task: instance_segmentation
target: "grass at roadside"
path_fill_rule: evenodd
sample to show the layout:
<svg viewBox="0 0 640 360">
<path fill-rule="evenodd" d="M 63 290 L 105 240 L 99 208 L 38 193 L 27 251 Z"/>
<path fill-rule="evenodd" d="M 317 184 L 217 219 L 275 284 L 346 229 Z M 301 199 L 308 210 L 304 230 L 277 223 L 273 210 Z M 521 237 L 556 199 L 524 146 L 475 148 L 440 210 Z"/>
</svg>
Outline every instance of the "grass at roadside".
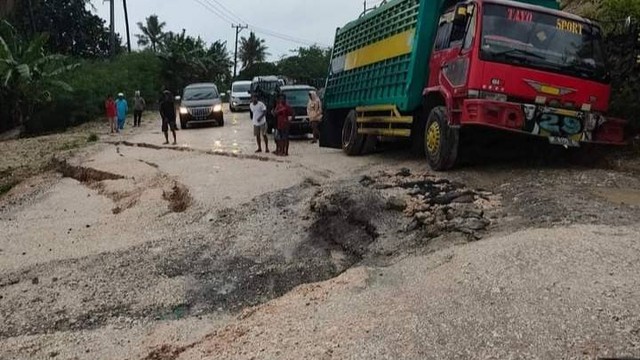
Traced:
<svg viewBox="0 0 640 360">
<path fill-rule="evenodd" d="M 99 141 L 99 132 L 104 131 L 105 123 L 96 121 L 84 124 L 78 127 L 70 129 L 66 132 L 35 137 L 0 142 L 0 190 L 0 196 L 4 195 L 21 182 L 46 170 L 52 158 L 68 156 L 89 145 L 94 144 Z"/>
</svg>

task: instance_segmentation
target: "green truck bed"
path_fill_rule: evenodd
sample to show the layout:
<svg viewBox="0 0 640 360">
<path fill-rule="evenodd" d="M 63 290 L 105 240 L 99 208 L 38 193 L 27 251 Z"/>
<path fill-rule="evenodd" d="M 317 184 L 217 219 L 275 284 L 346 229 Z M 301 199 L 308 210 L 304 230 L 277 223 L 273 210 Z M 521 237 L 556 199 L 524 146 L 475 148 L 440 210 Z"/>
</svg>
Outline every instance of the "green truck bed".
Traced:
<svg viewBox="0 0 640 360">
<path fill-rule="evenodd" d="M 400 111 L 411 112 L 420 106 L 422 99 L 422 93 L 428 74 L 428 62 L 442 7 L 458 2 L 449 0 L 391 0 L 369 13 L 337 30 L 331 64 L 324 101 L 328 109 L 343 109 L 374 105 L 396 105 Z M 521 2 L 558 9 L 559 5 L 556 0 L 518 0 Z"/>
</svg>

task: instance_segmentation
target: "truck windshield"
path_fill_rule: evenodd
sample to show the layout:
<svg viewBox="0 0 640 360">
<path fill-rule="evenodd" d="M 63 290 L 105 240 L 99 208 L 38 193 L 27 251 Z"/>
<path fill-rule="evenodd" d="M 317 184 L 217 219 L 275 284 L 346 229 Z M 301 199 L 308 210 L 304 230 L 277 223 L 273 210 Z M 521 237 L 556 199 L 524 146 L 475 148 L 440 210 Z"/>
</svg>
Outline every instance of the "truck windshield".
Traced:
<svg viewBox="0 0 640 360">
<path fill-rule="evenodd" d="M 258 82 L 253 82 L 251 85 L 251 92 L 255 92 L 257 93 L 261 92 L 266 93 L 271 93 L 275 92 L 275 91 L 280 84 L 278 81 L 260 81 Z"/>
<path fill-rule="evenodd" d="M 527 9 L 491 4 L 486 4 L 484 8 L 481 51 L 481 56 L 483 60 L 505 63 L 546 70 L 606 83 L 608 77 L 601 45 L 601 36 L 599 28 L 587 23 Z"/>
</svg>

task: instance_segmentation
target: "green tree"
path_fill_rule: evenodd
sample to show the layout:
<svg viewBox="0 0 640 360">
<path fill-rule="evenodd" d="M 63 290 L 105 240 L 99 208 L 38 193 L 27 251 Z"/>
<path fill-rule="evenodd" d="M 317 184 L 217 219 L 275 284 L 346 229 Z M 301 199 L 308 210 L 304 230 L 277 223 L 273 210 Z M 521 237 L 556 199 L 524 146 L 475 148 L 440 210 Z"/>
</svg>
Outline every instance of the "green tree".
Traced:
<svg viewBox="0 0 640 360">
<path fill-rule="evenodd" d="M 231 80 L 230 67 L 232 63 L 225 42 L 217 41 L 209 46 L 199 37 L 187 36 L 184 30 L 178 34 L 171 32 L 167 33 L 160 56 L 163 63 L 162 77 L 165 81 L 165 85 L 174 91 L 177 91 L 190 83 L 197 82 L 215 82 L 223 90 Z"/>
<path fill-rule="evenodd" d="M 166 36 L 163 30 L 167 24 L 164 22 L 160 22 L 157 15 L 152 15 L 147 17 L 145 23 L 139 22 L 137 24 L 142 34 L 135 35 L 138 39 L 138 45 L 146 47 L 150 47 L 153 52 L 157 52 L 159 45 L 161 45 Z"/>
<path fill-rule="evenodd" d="M 278 74 L 279 70 L 277 65 L 273 63 L 267 62 L 262 62 L 260 63 L 256 63 L 241 70 L 238 75 L 237 80 L 251 80 L 257 76 L 265 76 Z"/>
<path fill-rule="evenodd" d="M 59 89 L 66 91 L 71 91 L 70 85 L 58 79 L 60 75 L 76 67 L 76 65 L 63 65 L 64 56 L 58 55 L 47 55 L 45 49 L 48 39 L 48 35 L 42 34 L 35 36 L 28 42 L 20 37 L 15 29 L 8 22 L 3 21 L 0 26 L 0 100 L 9 116 L 3 118 L 0 127 L 7 128 L 23 125 L 28 122 L 39 106 L 52 101 L 53 97 L 52 90 Z"/>
<path fill-rule="evenodd" d="M 15 12 L 9 17 L 19 34 L 27 34 L 29 38 L 40 33 L 49 33 L 49 40 L 44 47 L 51 53 L 57 53 L 72 56 L 89 58 L 107 56 L 109 52 L 109 30 L 105 25 L 105 21 L 98 16 L 91 13 L 87 8 L 88 0 L 33 0 L 29 1 L 15 1 Z M 120 42 L 119 36 L 116 41 Z"/>
<path fill-rule="evenodd" d="M 278 62 L 278 69 L 279 74 L 292 78 L 298 81 L 307 83 L 314 86 L 319 86 L 324 83 L 324 79 L 326 78 L 330 61 L 331 50 L 315 46 L 309 47 L 301 47 L 293 51 L 294 55 L 284 58 Z"/>
<path fill-rule="evenodd" d="M 248 38 L 244 37 L 241 38 L 240 43 L 239 56 L 244 68 L 249 67 L 256 63 L 264 62 L 269 54 L 267 52 L 267 47 L 265 44 L 265 40 L 257 37 L 254 32 L 251 32 Z"/>
</svg>

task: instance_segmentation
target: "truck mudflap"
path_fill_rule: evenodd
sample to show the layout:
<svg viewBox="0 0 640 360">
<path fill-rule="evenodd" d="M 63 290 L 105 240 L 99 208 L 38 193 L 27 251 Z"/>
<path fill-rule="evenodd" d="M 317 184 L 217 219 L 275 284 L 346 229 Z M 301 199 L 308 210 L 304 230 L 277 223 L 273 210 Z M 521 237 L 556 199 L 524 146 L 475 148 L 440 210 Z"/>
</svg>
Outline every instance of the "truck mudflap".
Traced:
<svg viewBox="0 0 640 360">
<path fill-rule="evenodd" d="M 560 109 L 542 105 L 502 102 L 480 99 L 468 99 L 463 101 L 460 121 L 460 125 L 473 125 L 486 126 L 504 130 L 513 131 L 538 136 L 547 137 L 552 144 L 572 147 L 577 146 L 581 143 L 595 143 L 615 145 L 626 145 L 624 130 L 627 123 L 622 119 L 608 118 L 596 113 L 578 110 Z"/>
<path fill-rule="evenodd" d="M 324 118 L 320 125 L 320 147 L 342 149 L 342 131 L 344 124 L 344 116 L 340 116 L 340 112 L 333 110 L 326 110 L 324 113 Z"/>
</svg>

